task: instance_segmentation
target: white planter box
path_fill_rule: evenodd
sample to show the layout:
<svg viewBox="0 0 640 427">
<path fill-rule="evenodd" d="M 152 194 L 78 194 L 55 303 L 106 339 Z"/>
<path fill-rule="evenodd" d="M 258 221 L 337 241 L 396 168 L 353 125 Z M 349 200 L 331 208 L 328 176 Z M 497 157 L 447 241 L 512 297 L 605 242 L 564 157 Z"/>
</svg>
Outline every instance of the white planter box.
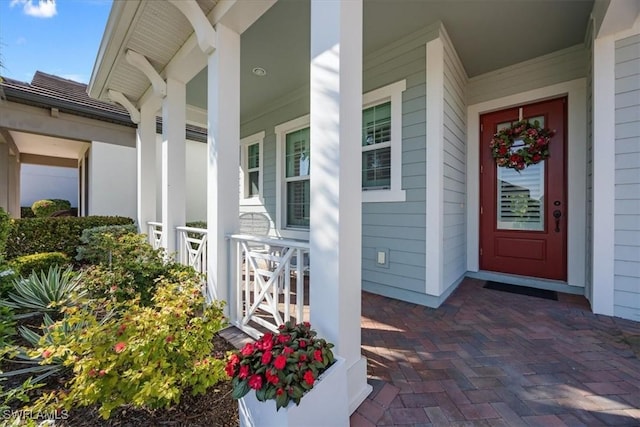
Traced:
<svg viewBox="0 0 640 427">
<path fill-rule="evenodd" d="M 302 397 L 299 407 L 292 402 L 286 407 L 276 411 L 276 404 L 274 400 L 268 400 L 264 402 L 258 401 L 253 390 L 238 401 L 240 427 L 290 427 L 297 426 L 311 427 L 315 426 L 322 427 L 330 426 L 337 427 L 349 425 L 349 418 L 347 388 L 347 373 L 344 359 L 336 356 L 336 362 L 319 377 L 313 388 Z"/>
</svg>

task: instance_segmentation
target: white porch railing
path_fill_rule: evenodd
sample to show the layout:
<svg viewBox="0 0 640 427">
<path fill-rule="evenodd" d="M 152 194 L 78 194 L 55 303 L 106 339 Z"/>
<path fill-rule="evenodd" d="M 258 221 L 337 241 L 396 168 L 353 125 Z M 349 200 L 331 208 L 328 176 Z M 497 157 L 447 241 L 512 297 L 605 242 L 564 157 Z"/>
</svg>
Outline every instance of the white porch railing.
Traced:
<svg viewBox="0 0 640 427">
<path fill-rule="evenodd" d="M 148 238 L 150 243 L 154 249 L 159 249 L 161 246 L 162 235 L 163 231 L 162 227 L 162 223 L 156 222 L 151 222 L 151 221 L 147 223 L 148 227 Z"/>
<path fill-rule="evenodd" d="M 235 279 L 235 289 L 229 289 L 235 306 L 230 307 L 232 323 L 243 331 L 257 339 L 267 330 L 276 332 L 279 326 L 288 321 L 301 322 L 309 319 L 309 312 L 305 308 L 305 260 L 308 260 L 309 242 L 237 234 L 230 236 L 232 262 Z"/>
<path fill-rule="evenodd" d="M 207 270 L 207 229 L 187 227 L 177 227 L 178 247 L 178 260 L 181 264 L 190 266 L 200 273 L 206 276 Z"/>
</svg>

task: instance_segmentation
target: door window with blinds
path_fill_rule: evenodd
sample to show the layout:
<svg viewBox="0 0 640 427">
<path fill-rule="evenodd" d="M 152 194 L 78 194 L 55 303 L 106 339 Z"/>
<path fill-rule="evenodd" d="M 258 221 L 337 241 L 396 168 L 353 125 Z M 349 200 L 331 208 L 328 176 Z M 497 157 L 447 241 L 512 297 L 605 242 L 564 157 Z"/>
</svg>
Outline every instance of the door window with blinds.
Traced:
<svg viewBox="0 0 640 427">
<path fill-rule="evenodd" d="M 308 127 L 287 134 L 285 145 L 285 174 L 286 196 L 286 226 L 289 227 L 309 228 L 310 190 L 310 130 Z"/>
<path fill-rule="evenodd" d="M 391 178 L 391 102 L 386 102 L 363 110 L 362 137 L 362 186 L 364 190 L 386 189 L 390 188 Z"/>
<path fill-rule="evenodd" d="M 529 166 L 522 170 L 518 171 L 510 168 L 500 167 L 496 165 L 497 169 L 497 228 L 505 230 L 543 231 L 545 226 L 544 210 L 545 202 L 545 160 Z M 497 131 L 510 127 L 514 123 L 507 122 L 498 124 Z M 536 120 L 544 127 L 544 116 L 529 118 L 527 119 L 532 122 Z M 511 148 L 514 152 L 522 146 L 524 142 L 516 140 Z"/>
</svg>

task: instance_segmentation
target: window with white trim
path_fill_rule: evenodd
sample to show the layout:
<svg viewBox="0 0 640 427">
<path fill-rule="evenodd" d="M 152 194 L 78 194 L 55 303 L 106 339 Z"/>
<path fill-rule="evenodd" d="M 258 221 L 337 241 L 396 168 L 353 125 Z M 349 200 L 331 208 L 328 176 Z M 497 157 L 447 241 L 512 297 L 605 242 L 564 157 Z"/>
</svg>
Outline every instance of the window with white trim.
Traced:
<svg viewBox="0 0 640 427">
<path fill-rule="evenodd" d="M 301 117 L 281 124 L 275 127 L 276 141 L 276 177 L 277 181 L 276 190 L 276 218 L 277 226 L 283 237 L 294 238 L 307 238 L 309 223 L 310 193 L 310 148 L 309 115 Z"/>
<path fill-rule="evenodd" d="M 402 92 L 406 90 L 406 80 L 402 80 L 369 92 L 363 95 L 362 136 L 362 176 L 363 202 L 383 202 L 406 201 L 405 191 L 401 189 L 402 171 Z"/>
<path fill-rule="evenodd" d="M 286 226 L 290 228 L 309 228 L 310 190 L 310 137 L 310 128 L 308 127 L 287 134 L 285 144 L 285 159 L 286 211 Z"/>
<path fill-rule="evenodd" d="M 363 94 L 362 133 L 362 155 L 361 159 L 363 202 L 393 202 L 406 200 L 405 191 L 401 189 L 402 169 L 402 93 L 406 88 L 406 79 Z M 309 115 L 278 125 L 275 129 L 277 144 L 276 172 L 278 182 L 276 194 L 277 204 L 277 220 L 278 226 L 286 237 L 304 238 L 299 232 L 308 230 L 309 224 L 310 198 L 310 180 L 309 159 L 310 148 Z"/>
<path fill-rule="evenodd" d="M 391 179 L 391 102 L 385 102 L 385 103 L 370 107 L 363 111 L 362 137 L 362 186 L 363 190 L 367 190 L 390 189 Z"/>
<path fill-rule="evenodd" d="M 263 197 L 263 141 L 265 133 L 261 132 L 242 139 L 240 143 L 240 163 L 241 167 L 240 176 L 240 202 L 245 205 L 250 204 L 261 204 Z"/>
</svg>

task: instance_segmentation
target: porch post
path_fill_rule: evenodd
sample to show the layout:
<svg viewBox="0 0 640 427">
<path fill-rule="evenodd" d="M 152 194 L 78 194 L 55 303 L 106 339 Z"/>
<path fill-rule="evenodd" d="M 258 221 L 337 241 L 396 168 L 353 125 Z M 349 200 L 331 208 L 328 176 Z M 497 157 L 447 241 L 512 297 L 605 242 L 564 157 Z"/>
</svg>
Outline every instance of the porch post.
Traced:
<svg viewBox="0 0 640 427">
<path fill-rule="evenodd" d="M 177 249 L 176 242 L 176 227 L 185 225 L 186 213 L 185 180 L 185 149 L 186 145 L 185 138 L 186 114 L 186 84 L 169 76 L 166 81 L 167 96 L 164 98 L 162 106 L 163 128 L 162 153 L 162 226 L 163 230 L 161 246 L 166 249 L 169 255 L 173 255 Z"/>
<path fill-rule="evenodd" d="M 595 38 L 593 52 L 593 121 L 592 174 L 593 178 L 592 225 L 593 234 L 592 241 L 592 307 L 595 314 L 614 315 L 614 255 L 615 217 L 614 213 L 615 199 L 615 42 L 612 36 Z"/>
<path fill-rule="evenodd" d="M 443 232 L 444 222 L 444 120 L 444 93 L 445 83 L 444 60 L 445 56 L 442 38 L 439 37 L 427 43 L 426 48 L 426 70 L 427 68 L 426 85 L 428 94 L 426 108 L 426 121 L 427 125 L 426 134 L 427 143 L 426 152 L 426 180 L 428 184 L 426 190 L 426 207 L 425 290 L 426 294 L 438 297 L 443 294 L 444 238 Z"/>
<path fill-rule="evenodd" d="M 9 152 L 9 163 L 8 168 L 9 172 L 8 181 L 8 208 L 12 218 L 21 218 L 20 195 L 20 177 L 21 165 L 19 159 L 19 153 L 15 152 L 13 155 Z"/>
<path fill-rule="evenodd" d="M 0 139 L 0 207 L 4 209 L 7 213 L 10 210 L 8 202 L 9 186 L 9 164 L 10 160 L 9 151 L 9 146 L 7 142 Z"/>
<path fill-rule="evenodd" d="M 156 114 L 157 106 L 148 101 L 140 107 L 140 122 L 137 128 L 136 142 L 137 158 L 137 219 L 139 232 L 143 233 L 147 233 L 147 223 L 150 221 L 156 221 L 156 124 Z"/>
<path fill-rule="evenodd" d="M 361 190 L 362 55 L 362 0 L 343 1 L 311 0 L 310 130 L 311 150 L 310 154 L 311 188 L 310 225 L 310 259 L 313 285 L 310 289 L 310 309 L 312 326 L 325 338 L 336 345 L 336 353 L 346 359 L 347 374 L 348 412 L 352 413 L 372 390 L 366 381 L 366 360 L 361 354 Z M 340 408 L 340 402 L 336 401 L 331 409 Z"/>
<path fill-rule="evenodd" d="M 239 162 L 240 119 L 240 34 L 220 23 L 216 25 L 217 47 L 208 58 L 208 134 L 207 145 L 208 149 L 207 168 L 207 209 L 208 247 L 207 258 L 208 268 L 207 272 L 208 294 L 210 298 L 227 301 L 227 313 L 230 305 L 229 296 L 229 280 L 227 242 L 224 236 L 237 230 L 239 211 L 238 172 Z"/>
</svg>

